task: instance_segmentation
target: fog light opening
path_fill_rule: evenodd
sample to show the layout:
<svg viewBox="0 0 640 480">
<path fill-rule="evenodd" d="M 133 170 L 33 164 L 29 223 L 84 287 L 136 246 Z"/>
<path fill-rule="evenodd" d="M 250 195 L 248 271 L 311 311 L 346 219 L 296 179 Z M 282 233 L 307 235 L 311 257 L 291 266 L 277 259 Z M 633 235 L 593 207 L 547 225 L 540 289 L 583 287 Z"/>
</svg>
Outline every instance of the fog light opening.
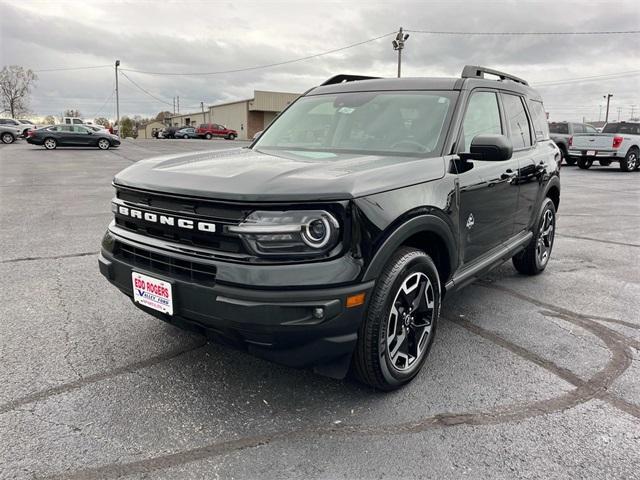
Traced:
<svg viewBox="0 0 640 480">
<path fill-rule="evenodd" d="M 324 318 L 325 313 L 324 312 L 324 308 L 322 307 L 315 307 L 314 309 L 313 307 L 312 313 L 313 317 L 317 319 L 321 319 Z"/>
</svg>

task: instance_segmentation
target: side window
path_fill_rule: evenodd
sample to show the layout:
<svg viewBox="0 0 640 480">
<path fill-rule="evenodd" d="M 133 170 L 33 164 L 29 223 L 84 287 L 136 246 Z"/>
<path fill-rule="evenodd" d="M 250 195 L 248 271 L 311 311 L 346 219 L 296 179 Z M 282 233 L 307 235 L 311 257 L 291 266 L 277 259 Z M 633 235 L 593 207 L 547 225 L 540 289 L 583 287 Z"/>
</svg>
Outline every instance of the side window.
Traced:
<svg viewBox="0 0 640 480">
<path fill-rule="evenodd" d="M 60 127 L 54 126 L 49 128 L 46 130 L 53 132 L 55 132 L 60 131 Z"/>
<path fill-rule="evenodd" d="M 598 133 L 597 131 L 593 126 L 585 124 L 584 126 L 586 133 Z"/>
<path fill-rule="evenodd" d="M 529 123 L 521 97 L 509 94 L 502 94 L 507 122 L 510 128 L 510 136 L 514 150 L 526 148 L 532 145 Z"/>
<path fill-rule="evenodd" d="M 58 127 L 58 131 L 68 132 L 72 132 L 73 131 L 73 127 L 69 125 L 66 125 Z"/>
<path fill-rule="evenodd" d="M 585 129 L 583 124 L 572 124 L 573 126 L 573 132 L 574 134 L 578 134 L 585 133 Z"/>
<path fill-rule="evenodd" d="M 528 104 L 534 127 L 535 136 L 537 140 L 545 140 L 549 139 L 549 126 L 547 122 L 546 114 L 542 102 L 535 100 L 529 100 Z"/>
<path fill-rule="evenodd" d="M 75 125 L 77 126 L 73 126 L 73 130 L 75 133 L 82 134 L 88 134 L 90 133 L 88 129 L 84 127 Z"/>
<path fill-rule="evenodd" d="M 472 94 L 468 104 L 463 123 L 463 136 L 464 142 L 458 150 L 461 152 L 469 152 L 472 140 L 475 136 L 483 134 L 503 134 L 497 98 L 496 94 L 492 92 L 477 92 Z"/>
<path fill-rule="evenodd" d="M 83 123 L 81 119 L 74 118 L 73 120 L 73 124 L 81 124 Z"/>
</svg>

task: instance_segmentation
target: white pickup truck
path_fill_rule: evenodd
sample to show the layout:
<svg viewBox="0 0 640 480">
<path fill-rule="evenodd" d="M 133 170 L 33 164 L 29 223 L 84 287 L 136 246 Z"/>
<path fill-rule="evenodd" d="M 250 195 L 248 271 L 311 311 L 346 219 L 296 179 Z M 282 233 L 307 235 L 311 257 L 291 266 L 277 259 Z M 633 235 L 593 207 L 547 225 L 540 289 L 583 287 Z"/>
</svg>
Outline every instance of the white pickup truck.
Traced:
<svg viewBox="0 0 640 480">
<path fill-rule="evenodd" d="M 600 165 L 607 166 L 614 162 L 619 162 L 620 170 L 628 172 L 636 170 L 640 167 L 640 123 L 622 122 L 606 123 L 601 133 L 579 134 L 574 135 L 572 145 L 569 149 L 568 155 L 573 160 L 577 160 L 578 166 L 582 169 L 589 169 L 595 160 L 599 161 Z"/>
</svg>

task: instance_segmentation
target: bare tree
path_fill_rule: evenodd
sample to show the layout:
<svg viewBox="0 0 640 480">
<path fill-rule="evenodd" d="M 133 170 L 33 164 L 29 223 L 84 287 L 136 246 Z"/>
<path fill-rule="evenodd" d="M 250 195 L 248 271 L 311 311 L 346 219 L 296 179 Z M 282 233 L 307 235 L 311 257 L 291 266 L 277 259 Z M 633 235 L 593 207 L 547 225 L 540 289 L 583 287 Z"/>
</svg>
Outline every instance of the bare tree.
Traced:
<svg viewBox="0 0 640 480">
<path fill-rule="evenodd" d="M 68 109 L 63 112 L 63 116 L 65 117 L 69 117 L 78 118 L 82 117 L 82 115 L 80 111 L 76 109 Z"/>
<path fill-rule="evenodd" d="M 43 123 L 46 125 L 52 125 L 56 123 L 56 121 L 55 117 L 51 115 L 47 115 L 43 120 Z"/>
<path fill-rule="evenodd" d="M 28 112 L 28 101 L 31 88 L 38 77 L 29 69 L 25 70 L 22 66 L 15 65 L 4 66 L 0 72 L 0 95 L 3 109 L 9 112 L 13 118 Z"/>
<path fill-rule="evenodd" d="M 109 127 L 110 123 L 110 122 L 107 118 L 103 117 L 99 117 L 95 119 L 95 123 L 98 125 L 104 126 L 105 127 Z"/>
</svg>

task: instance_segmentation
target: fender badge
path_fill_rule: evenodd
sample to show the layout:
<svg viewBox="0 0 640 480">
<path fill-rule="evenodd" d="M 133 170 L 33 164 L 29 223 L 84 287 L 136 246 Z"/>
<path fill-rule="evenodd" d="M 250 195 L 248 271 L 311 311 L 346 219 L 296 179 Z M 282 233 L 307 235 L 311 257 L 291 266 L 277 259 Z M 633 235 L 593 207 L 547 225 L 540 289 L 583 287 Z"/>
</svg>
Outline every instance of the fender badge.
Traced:
<svg viewBox="0 0 640 480">
<path fill-rule="evenodd" d="M 471 229 L 474 225 L 474 218 L 473 214 L 469 214 L 468 218 L 466 222 L 466 227 L 467 229 Z"/>
</svg>

